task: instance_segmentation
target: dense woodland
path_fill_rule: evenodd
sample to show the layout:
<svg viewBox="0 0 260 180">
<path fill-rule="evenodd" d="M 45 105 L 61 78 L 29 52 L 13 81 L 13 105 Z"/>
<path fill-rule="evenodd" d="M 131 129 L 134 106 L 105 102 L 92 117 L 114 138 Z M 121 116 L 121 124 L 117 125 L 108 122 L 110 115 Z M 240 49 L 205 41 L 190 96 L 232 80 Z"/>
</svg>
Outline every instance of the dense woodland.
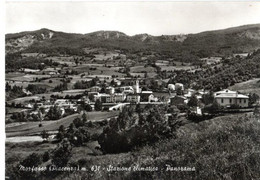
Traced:
<svg viewBox="0 0 260 180">
<path fill-rule="evenodd" d="M 47 67 L 55 67 L 59 65 L 59 63 L 55 62 L 54 62 L 51 60 L 46 59 L 39 57 L 30 57 L 22 58 L 21 53 L 16 53 L 12 54 L 7 54 L 5 58 L 6 58 L 5 63 L 6 61 L 6 72 L 13 71 L 11 72 L 19 70 L 22 68 L 37 69 L 42 70 Z"/>
</svg>

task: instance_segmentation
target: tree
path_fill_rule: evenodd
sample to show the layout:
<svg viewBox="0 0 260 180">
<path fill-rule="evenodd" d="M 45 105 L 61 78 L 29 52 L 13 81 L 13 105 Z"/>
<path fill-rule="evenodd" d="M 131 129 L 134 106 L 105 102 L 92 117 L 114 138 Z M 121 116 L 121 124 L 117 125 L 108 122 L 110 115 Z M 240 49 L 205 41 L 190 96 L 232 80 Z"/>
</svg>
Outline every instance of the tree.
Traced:
<svg viewBox="0 0 260 180">
<path fill-rule="evenodd" d="M 13 179 L 20 179 L 33 180 L 38 179 L 37 177 L 37 173 L 34 171 L 23 171 L 19 170 L 21 167 L 22 166 L 26 168 L 31 168 L 39 166 L 42 162 L 41 156 L 35 153 L 33 153 L 28 156 L 21 162 L 20 161 L 20 165 L 17 165 L 17 170 L 14 174 L 15 177 L 10 178 Z"/>
<path fill-rule="evenodd" d="M 53 90 L 54 92 L 67 90 L 68 89 L 68 85 L 66 81 L 65 81 L 61 84 L 56 86 L 56 88 L 55 86 Z"/>
<path fill-rule="evenodd" d="M 255 107 L 253 113 L 255 117 L 259 118 L 260 116 L 260 106 L 259 105 Z"/>
<path fill-rule="evenodd" d="M 94 107 L 96 111 L 101 111 L 102 109 L 102 103 L 98 98 L 95 103 Z"/>
<path fill-rule="evenodd" d="M 41 136 L 44 141 L 48 139 L 49 135 L 49 133 L 45 130 L 44 129 L 41 133 Z"/>
<path fill-rule="evenodd" d="M 33 106 L 33 110 L 37 110 L 39 106 L 38 105 L 35 101 L 35 104 Z"/>
<path fill-rule="evenodd" d="M 209 93 L 205 94 L 204 93 L 202 97 L 202 101 L 205 105 L 212 104 L 214 101 L 214 95 L 212 91 Z"/>
<path fill-rule="evenodd" d="M 194 95 L 192 95 L 187 105 L 191 107 L 195 107 L 198 106 L 198 100 L 196 96 Z"/>
<path fill-rule="evenodd" d="M 74 133 L 76 128 L 75 129 L 75 125 L 76 124 L 72 123 L 69 125 L 69 129 L 67 131 L 68 134 L 73 134 Z"/>
<path fill-rule="evenodd" d="M 252 94 L 251 92 L 249 95 L 249 106 L 251 106 L 256 103 L 259 99 L 259 95 L 258 95 L 254 93 Z"/>
<path fill-rule="evenodd" d="M 43 162 L 47 162 L 50 158 L 50 153 L 48 151 L 44 152 L 44 154 L 42 156 L 42 160 Z"/>
<path fill-rule="evenodd" d="M 84 112 L 82 116 L 82 120 L 84 124 L 85 124 L 87 120 L 87 116 L 85 112 Z"/>
<path fill-rule="evenodd" d="M 27 114 L 24 112 L 15 112 L 17 113 L 13 113 L 11 117 L 13 119 L 20 122 L 24 122 L 28 121 Z"/>
<path fill-rule="evenodd" d="M 83 120 L 79 119 L 81 118 L 77 118 L 73 120 L 73 124 L 74 124 L 76 128 L 78 128 L 84 125 Z"/>
<path fill-rule="evenodd" d="M 181 88 L 177 88 L 176 90 L 176 94 L 179 95 L 183 95 L 183 90 Z"/>
<path fill-rule="evenodd" d="M 50 119 L 52 120 L 56 120 L 61 118 L 62 114 L 61 109 L 57 106 L 55 105 L 51 107 L 50 108 L 46 116 Z"/>
<path fill-rule="evenodd" d="M 70 144 L 67 140 L 63 140 L 59 146 L 53 151 L 52 156 L 52 164 L 56 166 L 57 167 L 65 167 L 67 164 L 72 155 L 71 150 L 72 152 L 72 148 Z"/>
<path fill-rule="evenodd" d="M 77 146 L 81 146 L 82 144 L 89 141 L 90 137 L 89 133 L 83 128 L 81 127 L 75 131 L 73 140 L 70 142 Z"/>
<path fill-rule="evenodd" d="M 30 155 L 21 162 L 21 166 L 22 165 L 26 167 L 31 167 L 36 166 L 42 163 L 41 156 L 35 153 L 33 153 Z"/>
<path fill-rule="evenodd" d="M 139 102 L 136 106 L 135 110 L 138 114 L 142 112 L 142 110 L 140 105 Z"/>
<path fill-rule="evenodd" d="M 84 109 L 88 112 L 92 111 L 92 108 L 90 104 L 86 104 Z"/>
<path fill-rule="evenodd" d="M 76 58 L 75 61 L 76 66 L 78 66 L 79 62 L 78 58 Z"/>
<path fill-rule="evenodd" d="M 213 103 L 208 105 L 203 108 L 203 111 L 206 112 L 211 113 L 209 114 L 214 114 L 219 112 L 220 110 L 221 112 L 222 107 L 217 103 L 218 102 L 214 100 L 214 102 Z"/>
<path fill-rule="evenodd" d="M 63 125 L 61 125 L 58 130 L 58 132 L 56 136 L 56 138 L 58 141 L 62 141 L 64 139 L 66 131 L 65 133 L 65 129 Z"/>
<path fill-rule="evenodd" d="M 28 84 L 28 85 L 27 89 L 26 87 L 27 91 L 29 91 L 33 94 L 40 94 L 46 92 L 46 88 L 41 88 L 40 86 L 33 84 Z"/>
</svg>

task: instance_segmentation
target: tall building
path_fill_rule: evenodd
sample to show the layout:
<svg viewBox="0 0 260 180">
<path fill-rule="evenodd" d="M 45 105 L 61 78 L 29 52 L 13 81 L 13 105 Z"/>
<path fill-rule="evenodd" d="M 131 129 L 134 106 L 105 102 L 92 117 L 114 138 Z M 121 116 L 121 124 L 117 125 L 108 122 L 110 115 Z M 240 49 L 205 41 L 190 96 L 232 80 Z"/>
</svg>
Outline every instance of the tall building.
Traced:
<svg viewBox="0 0 260 180">
<path fill-rule="evenodd" d="M 136 85 L 134 87 L 135 93 L 138 93 L 136 94 L 140 93 L 139 80 L 136 80 Z"/>
</svg>

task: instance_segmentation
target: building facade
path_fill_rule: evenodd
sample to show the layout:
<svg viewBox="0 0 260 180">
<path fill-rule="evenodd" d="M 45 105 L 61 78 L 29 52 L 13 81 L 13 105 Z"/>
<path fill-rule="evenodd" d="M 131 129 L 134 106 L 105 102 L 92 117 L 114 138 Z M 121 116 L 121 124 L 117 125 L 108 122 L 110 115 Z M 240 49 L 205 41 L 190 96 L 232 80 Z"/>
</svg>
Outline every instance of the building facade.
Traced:
<svg viewBox="0 0 260 180">
<path fill-rule="evenodd" d="M 226 89 L 225 90 L 219 91 L 214 94 L 214 97 L 217 103 L 222 106 L 227 107 L 229 107 L 233 105 L 236 105 L 240 107 L 248 107 L 249 101 L 249 97 L 245 95 L 240 94 L 236 91 L 233 91 Z"/>
</svg>

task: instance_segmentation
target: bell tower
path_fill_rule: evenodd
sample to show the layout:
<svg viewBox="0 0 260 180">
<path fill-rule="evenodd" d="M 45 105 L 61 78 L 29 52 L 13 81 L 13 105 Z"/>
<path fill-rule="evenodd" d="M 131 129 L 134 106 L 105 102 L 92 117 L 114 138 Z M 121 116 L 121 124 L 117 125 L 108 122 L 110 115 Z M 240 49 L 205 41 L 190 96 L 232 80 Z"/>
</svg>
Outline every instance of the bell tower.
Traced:
<svg viewBox="0 0 260 180">
<path fill-rule="evenodd" d="M 139 82 L 139 80 L 136 80 L 136 93 L 140 93 Z"/>
</svg>

